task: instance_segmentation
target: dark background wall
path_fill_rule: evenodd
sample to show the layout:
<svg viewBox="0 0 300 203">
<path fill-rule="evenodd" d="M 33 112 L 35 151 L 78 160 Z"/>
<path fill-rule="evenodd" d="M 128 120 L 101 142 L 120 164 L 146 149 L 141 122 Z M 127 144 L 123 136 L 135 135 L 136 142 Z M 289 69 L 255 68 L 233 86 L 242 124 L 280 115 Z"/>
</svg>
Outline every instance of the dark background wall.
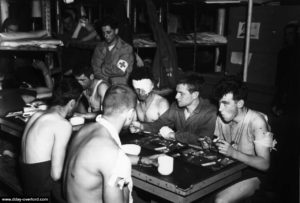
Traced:
<svg viewBox="0 0 300 203">
<path fill-rule="evenodd" d="M 300 6 L 254 6 L 253 13 L 252 22 L 257 22 L 261 23 L 260 28 L 259 39 L 251 39 L 250 44 L 250 51 L 252 55 L 248 70 L 248 82 L 264 86 L 273 87 L 275 82 L 277 59 L 277 55 L 283 44 L 283 28 L 290 22 L 296 20 L 300 21 Z M 232 52 L 243 52 L 244 48 L 244 39 L 237 38 L 238 23 L 245 21 L 247 12 L 246 7 L 237 7 L 233 8 L 230 8 L 228 26 L 228 45 L 226 63 L 226 71 L 229 73 L 239 74 L 243 71 L 243 67 L 240 65 L 232 64 L 230 60 Z"/>
</svg>

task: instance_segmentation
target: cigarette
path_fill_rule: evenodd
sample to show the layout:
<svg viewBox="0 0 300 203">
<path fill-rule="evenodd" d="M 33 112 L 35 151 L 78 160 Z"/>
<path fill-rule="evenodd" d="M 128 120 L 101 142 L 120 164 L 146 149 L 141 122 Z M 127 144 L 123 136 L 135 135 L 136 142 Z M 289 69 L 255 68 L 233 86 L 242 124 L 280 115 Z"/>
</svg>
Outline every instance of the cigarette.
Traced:
<svg viewBox="0 0 300 203">
<path fill-rule="evenodd" d="M 202 147 L 196 145 L 190 144 L 189 145 L 189 146 L 194 148 L 202 150 Z"/>
<path fill-rule="evenodd" d="M 213 162 L 209 162 L 201 164 L 201 166 L 205 167 L 208 166 L 215 165 L 216 163 L 214 160 Z"/>
<path fill-rule="evenodd" d="M 218 137 L 214 139 L 213 142 L 217 142 L 220 138 Z"/>
<path fill-rule="evenodd" d="M 163 146 L 161 147 L 154 148 L 154 150 L 159 151 L 166 149 L 168 148 L 165 146 Z"/>
</svg>

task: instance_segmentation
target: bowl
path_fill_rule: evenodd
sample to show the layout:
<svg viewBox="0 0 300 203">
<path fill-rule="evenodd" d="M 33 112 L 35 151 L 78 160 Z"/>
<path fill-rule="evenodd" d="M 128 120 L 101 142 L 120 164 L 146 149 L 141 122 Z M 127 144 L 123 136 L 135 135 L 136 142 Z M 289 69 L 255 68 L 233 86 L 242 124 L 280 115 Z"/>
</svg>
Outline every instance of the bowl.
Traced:
<svg viewBox="0 0 300 203">
<path fill-rule="evenodd" d="M 73 125 L 71 126 L 81 125 L 85 123 L 85 119 L 83 117 L 75 116 L 70 118 L 70 123 Z"/>
<path fill-rule="evenodd" d="M 133 144 L 125 144 L 121 146 L 123 147 L 122 148 L 126 154 L 135 155 L 139 155 L 140 151 L 141 151 L 141 147 L 139 145 Z"/>
</svg>

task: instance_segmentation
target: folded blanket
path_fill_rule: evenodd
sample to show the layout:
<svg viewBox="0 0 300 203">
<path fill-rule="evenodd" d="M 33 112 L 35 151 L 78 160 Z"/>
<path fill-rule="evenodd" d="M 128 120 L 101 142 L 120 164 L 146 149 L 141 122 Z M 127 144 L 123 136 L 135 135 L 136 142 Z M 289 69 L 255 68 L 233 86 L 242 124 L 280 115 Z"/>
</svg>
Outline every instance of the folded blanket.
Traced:
<svg viewBox="0 0 300 203">
<path fill-rule="evenodd" d="M 39 31 L 27 32 L 23 32 L 5 33 L 0 33 L 0 42 L 3 41 L 19 40 L 22 39 L 33 39 L 48 37 L 50 36 L 48 32 L 45 30 L 41 30 Z"/>
<path fill-rule="evenodd" d="M 2 41 L 0 42 L 0 46 L 7 47 L 12 47 L 29 46 L 34 46 L 44 48 L 55 48 L 58 46 L 63 46 L 63 42 L 61 40 L 51 39 L 36 39 L 32 40 L 26 39 L 25 40 L 9 41 Z"/>
</svg>

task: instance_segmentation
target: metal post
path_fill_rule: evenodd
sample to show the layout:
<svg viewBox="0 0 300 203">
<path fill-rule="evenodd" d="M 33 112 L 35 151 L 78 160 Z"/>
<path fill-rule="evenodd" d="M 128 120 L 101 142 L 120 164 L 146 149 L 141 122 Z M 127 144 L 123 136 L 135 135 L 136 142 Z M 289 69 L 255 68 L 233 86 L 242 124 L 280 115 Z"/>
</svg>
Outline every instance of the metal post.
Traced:
<svg viewBox="0 0 300 203">
<path fill-rule="evenodd" d="M 194 51 L 193 56 L 193 71 L 196 71 L 196 67 L 197 51 L 197 15 L 198 17 L 197 12 L 197 4 L 196 0 L 194 2 L 194 48 L 193 53 Z"/>
<path fill-rule="evenodd" d="M 7 0 L 0 0 L 0 11 L 1 17 L 0 15 L 1 22 L 0 24 L 2 24 L 5 19 L 9 16 L 9 4 Z"/>
<path fill-rule="evenodd" d="M 59 29 L 61 29 L 61 16 L 60 5 L 60 1 L 58 0 L 56 0 L 56 31 L 57 33 L 61 33 L 63 31 Z"/>
<path fill-rule="evenodd" d="M 50 2 L 51 4 L 50 0 L 43 0 L 42 3 L 42 9 L 43 25 L 43 29 L 47 31 L 49 36 L 51 36 L 52 32 L 51 27 L 51 7 Z"/>
<path fill-rule="evenodd" d="M 134 9 L 133 18 L 133 32 L 136 33 L 137 31 L 137 9 L 135 5 Z"/>
<path fill-rule="evenodd" d="M 243 81 L 246 82 L 247 82 L 248 72 L 248 62 L 249 58 L 250 42 L 251 24 L 252 18 L 253 0 L 249 0 L 248 3 L 247 21 L 246 33 L 245 40 L 244 60 L 243 77 Z"/>
<path fill-rule="evenodd" d="M 127 0 L 126 3 L 126 14 L 128 19 L 131 19 L 131 0 Z"/>
<path fill-rule="evenodd" d="M 222 35 L 224 35 L 225 20 L 225 16 L 226 12 L 225 8 L 219 8 L 218 11 L 217 22 L 217 26 L 216 28 L 217 34 Z M 221 64 L 218 64 L 219 59 L 220 55 L 220 48 L 218 47 L 216 47 L 215 52 L 215 72 L 221 72 L 222 69 Z"/>
</svg>

